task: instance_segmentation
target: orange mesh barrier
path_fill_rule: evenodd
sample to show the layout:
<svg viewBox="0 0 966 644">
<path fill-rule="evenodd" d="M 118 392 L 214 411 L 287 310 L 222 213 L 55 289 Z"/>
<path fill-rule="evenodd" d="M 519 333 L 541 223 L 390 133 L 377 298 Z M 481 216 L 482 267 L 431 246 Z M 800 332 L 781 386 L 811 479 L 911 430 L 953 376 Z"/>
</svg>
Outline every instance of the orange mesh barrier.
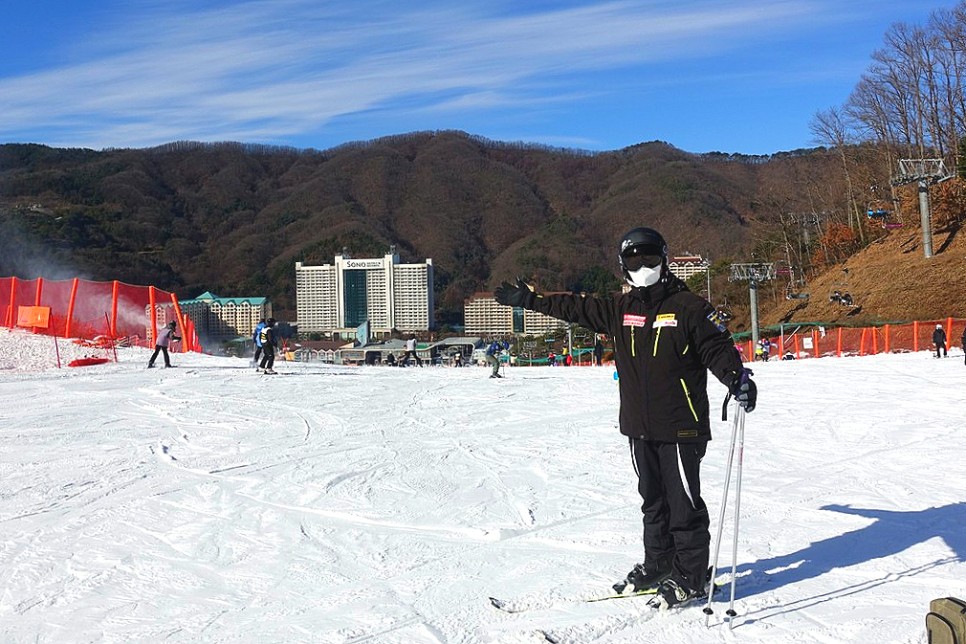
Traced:
<svg viewBox="0 0 966 644">
<path fill-rule="evenodd" d="M 831 328 L 809 328 L 782 335 L 764 335 L 760 337 L 772 341 L 771 359 L 778 359 L 787 354 L 799 358 L 856 356 L 875 355 L 881 353 L 902 353 L 918 351 L 935 351 L 932 335 L 939 324 L 946 333 L 946 349 L 959 345 L 966 323 L 966 319 L 947 318 L 940 320 L 916 321 L 904 324 L 887 324 L 879 327 Z M 752 341 L 743 342 L 738 344 L 747 362 Z"/>
<path fill-rule="evenodd" d="M 179 302 L 174 294 L 151 287 L 131 285 L 119 282 L 99 282 L 79 279 L 67 280 L 47 280 L 40 278 L 25 280 L 14 277 L 0 278 L 0 324 L 7 327 L 30 326 L 38 332 L 59 337 L 93 339 L 99 336 L 107 336 L 121 343 L 152 347 L 159 328 L 171 321 L 177 322 L 183 338 L 182 351 L 201 350 L 192 326 L 186 326 L 187 320 L 181 315 Z M 19 318 L 21 308 L 44 307 L 49 310 L 46 328 L 36 328 L 42 325 L 21 324 Z"/>
</svg>

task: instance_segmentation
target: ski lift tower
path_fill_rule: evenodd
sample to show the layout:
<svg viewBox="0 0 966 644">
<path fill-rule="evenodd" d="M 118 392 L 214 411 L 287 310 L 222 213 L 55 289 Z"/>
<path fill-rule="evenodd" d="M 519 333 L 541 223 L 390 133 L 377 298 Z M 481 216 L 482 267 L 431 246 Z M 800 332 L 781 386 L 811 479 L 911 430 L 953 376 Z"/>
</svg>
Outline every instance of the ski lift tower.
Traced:
<svg viewBox="0 0 966 644">
<path fill-rule="evenodd" d="M 890 181 L 894 187 L 914 183 L 918 183 L 919 204 L 922 229 L 924 255 L 927 259 L 933 256 L 930 205 L 929 199 L 928 186 L 945 181 L 953 177 L 946 169 L 943 159 L 922 159 L 899 159 L 899 173 Z"/>
<path fill-rule="evenodd" d="M 753 346 L 757 346 L 759 341 L 758 308 L 758 300 L 757 296 L 758 284 L 775 278 L 776 272 L 774 263 L 742 263 L 730 265 L 730 272 L 729 281 L 747 281 L 749 286 L 751 321 Z"/>
</svg>

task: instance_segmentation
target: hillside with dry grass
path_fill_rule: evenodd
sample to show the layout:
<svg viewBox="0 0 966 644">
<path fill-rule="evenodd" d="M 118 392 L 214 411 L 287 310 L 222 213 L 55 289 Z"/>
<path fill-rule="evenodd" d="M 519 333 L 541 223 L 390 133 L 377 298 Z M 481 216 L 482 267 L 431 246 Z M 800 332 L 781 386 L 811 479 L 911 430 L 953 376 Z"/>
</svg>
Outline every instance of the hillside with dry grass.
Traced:
<svg viewBox="0 0 966 644">
<path fill-rule="evenodd" d="M 966 271 L 966 237 L 957 226 L 946 226 L 934 232 L 932 241 L 934 257 L 924 258 L 921 226 L 908 225 L 890 233 L 848 259 L 817 277 L 800 290 L 809 294 L 808 300 L 785 300 L 784 285 L 779 282 L 762 287 L 760 297 L 760 323 L 767 326 L 785 323 L 819 322 L 851 326 L 878 324 L 887 322 L 942 319 L 947 317 L 966 318 L 966 289 L 962 283 Z M 855 307 L 847 307 L 828 299 L 835 290 L 851 293 Z"/>
</svg>

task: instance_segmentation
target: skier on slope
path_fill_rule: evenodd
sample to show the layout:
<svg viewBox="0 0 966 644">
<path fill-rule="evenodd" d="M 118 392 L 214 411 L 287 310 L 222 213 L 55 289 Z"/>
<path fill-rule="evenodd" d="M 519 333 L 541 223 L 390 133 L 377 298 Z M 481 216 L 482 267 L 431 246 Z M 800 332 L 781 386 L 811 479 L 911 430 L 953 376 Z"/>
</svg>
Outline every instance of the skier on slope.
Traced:
<svg viewBox="0 0 966 644">
<path fill-rule="evenodd" d="M 505 342 L 501 342 L 495 339 L 489 343 L 485 353 L 485 358 L 487 363 L 491 368 L 491 373 L 490 378 L 502 378 L 499 372 L 500 366 L 500 356 L 504 349 L 509 349 L 509 344 Z"/>
<path fill-rule="evenodd" d="M 946 345 L 947 337 L 945 331 L 942 326 L 942 324 L 937 324 L 933 333 L 932 339 L 936 349 L 936 358 L 940 358 L 940 350 L 943 358 L 947 355 Z"/>
<path fill-rule="evenodd" d="M 153 368 L 159 353 L 163 353 L 164 362 L 166 369 L 171 367 L 168 349 L 171 342 L 181 340 L 181 337 L 175 335 L 176 322 L 171 320 L 158 334 L 155 349 L 151 357 L 147 366 L 149 368 Z"/>
<path fill-rule="evenodd" d="M 707 596 L 706 583 L 710 547 L 709 514 L 700 494 L 699 466 L 711 437 L 706 373 L 709 369 L 749 412 L 755 408 L 757 389 L 717 312 L 706 300 L 692 293 L 668 268 L 666 241 L 656 230 L 636 227 L 620 240 L 619 261 L 624 278 L 632 289 L 608 299 L 575 294 L 540 295 L 520 278 L 515 285 L 504 282 L 495 292 L 498 303 L 533 310 L 612 336 L 620 391 L 620 432 L 628 437 L 632 461 L 638 480 L 638 491 L 642 497 L 644 557 L 615 588 L 620 592 L 627 586 L 634 592 L 655 590 L 668 606 L 682 605 Z"/>
<path fill-rule="evenodd" d="M 271 317 L 266 320 L 265 325 L 260 332 L 260 336 L 263 354 L 258 369 L 266 374 L 273 375 L 277 373 L 273 368 L 275 359 L 275 352 L 277 345 L 277 341 L 275 333 L 275 319 Z"/>
<path fill-rule="evenodd" d="M 253 363 L 258 370 L 260 356 L 262 352 L 261 331 L 266 325 L 265 318 L 260 319 L 253 332 L 253 340 L 254 350 Z"/>
</svg>

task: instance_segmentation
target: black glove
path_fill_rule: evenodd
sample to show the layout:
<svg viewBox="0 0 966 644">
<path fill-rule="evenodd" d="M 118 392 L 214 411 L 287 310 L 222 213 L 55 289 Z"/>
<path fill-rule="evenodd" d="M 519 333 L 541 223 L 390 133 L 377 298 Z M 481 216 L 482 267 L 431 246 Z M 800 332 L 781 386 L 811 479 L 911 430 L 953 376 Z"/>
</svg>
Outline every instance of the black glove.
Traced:
<svg viewBox="0 0 966 644">
<path fill-rule="evenodd" d="M 496 289 L 494 293 L 496 301 L 501 304 L 514 307 L 531 308 L 536 295 L 534 289 L 521 278 L 517 278 L 517 283 L 513 285 L 505 281 Z"/>
<path fill-rule="evenodd" d="M 731 394 L 742 408 L 747 412 L 751 412 L 755 409 L 757 396 L 757 387 L 750 377 L 754 373 L 749 369 L 745 368 L 739 373 L 734 374 L 734 378 L 729 388 Z"/>
</svg>

